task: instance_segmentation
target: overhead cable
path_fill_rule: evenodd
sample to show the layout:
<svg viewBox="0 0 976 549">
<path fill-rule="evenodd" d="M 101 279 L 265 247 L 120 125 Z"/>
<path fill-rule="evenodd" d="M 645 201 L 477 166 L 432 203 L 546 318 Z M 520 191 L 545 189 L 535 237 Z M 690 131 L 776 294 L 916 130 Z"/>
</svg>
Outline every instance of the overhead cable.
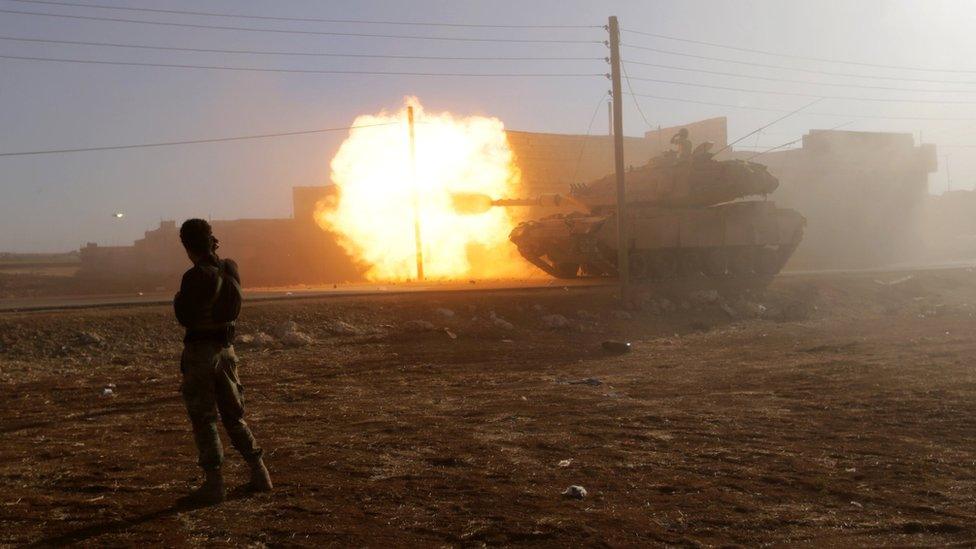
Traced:
<svg viewBox="0 0 976 549">
<path fill-rule="evenodd" d="M 625 63 L 663 69 L 731 77 L 778 82 L 793 83 L 809 85 L 850 88 L 871 89 L 897 91 L 932 93 L 976 93 L 976 88 L 966 90 L 958 89 L 940 89 L 906 88 L 886 86 L 851 84 L 815 81 L 761 76 L 739 73 L 727 72 L 652 63 L 637 61 L 629 61 Z"/>
<path fill-rule="evenodd" d="M 134 7 L 99 4 L 65 2 L 49 0 L 7 0 L 7 1 L 31 4 L 94 8 L 151 13 L 201 16 L 296 22 L 304 22 L 389 25 L 473 28 L 539 29 L 575 29 L 602 28 L 602 25 L 568 25 L 546 24 L 488 24 L 410 21 L 347 19 L 317 18 L 311 17 L 294 17 L 238 14 L 232 13 Z"/>
<path fill-rule="evenodd" d="M 802 115 L 854 118 L 885 120 L 939 121 L 976 121 L 976 118 L 944 117 L 893 116 L 841 113 L 816 112 L 803 112 Z M 638 97 L 693 104 L 767 112 L 780 112 L 784 113 L 791 112 L 787 109 L 781 109 L 766 107 L 761 107 L 695 100 L 691 99 L 671 97 L 642 93 L 630 94 Z"/>
<path fill-rule="evenodd" d="M 738 51 L 752 53 L 810 61 L 833 63 L 879 68 L 931 72 L 958 73 L 976 73 L 976 70 L 925 67 L 881 64 L 857 61 L 790 54 L 786 53 L 731 45 L 691 39 L 629 29 L 620 29 L 624 32 L 657 38 Z"/>
<path fill-rule="evenodd" d="M 199 65 L 135 62 L 92 60 L 23 56 L 0 55 L 0 59 L 105 65 L 171 68 L 201 69 L 254 72 L 296 73 L 305 74 L 338 74 L 361 75 L 406 76 L 441 77 L 589 77 L 593 76 L 606 77 L 605 73 L 485 73 L 449 72 L 379 71 L 362 71 L 354 70 L 263 68 L 239 67 L 212 65 Z"/>
<path fill-rule="evenodd" d="M 425 60 L 467 60 L 532 61 L 603 61 L 605 57 L 571 57 L 549 56 L 433 56 L 407 55 L 365 54 L 322 52 L 250 50 L 244 49 L 226 49 L 159 46 L 125 43 L 84 41 L 62 40 L 6 36 L 0 36 L 0 40 L 36 43 L 114 47 L 168 51 L 177 51 L 205 53 L 304 56 L 351 58 L 411 59 Z"/>
<path fill-rule="evenodd" d="M 976 104 L 976 100 L 934 100 L 891 98 L 874 98 L 850 96 L 829 96 L 817 94 L 776 90 L 766 90 L 726 86 L 680 81 L 642 77 L 631 77 L 634 80 L 677 85 L 704 88 L 751 93 L 804 97 L 820 97 L 827 99 L 849 101 L 883 102 L 888 103 L 919 103 L 942 104 Z"/>
<path fill-rule="evenodd" d="M 61 149 L 53 149 L 17 152 L 0 153 L 0 157 L 5 157 L 52 154 L 131 149 L 142 148 L 197 144 L 248 140 L 322 133 L 395 125 L 400 122 L 383 123 L 337 127 L 299 131 L 215 138 L 148 143 L 108 146 Z"/>
<path fill-rule="evenodd" d="M 933 79 L 913 77 L 872 75 L 858 73 L 831 71 L 755 62 L 738 60 L 727 58 L 694 54 L 653 47 L 622 43 L 621 47 L 670 55 L 703 60 L 780 70 L 784 70 L 814 74 L 859 78 L 863 79 L 897 81 L 934 83 L 945 84 L 976 84 L 976 81 L 966 81 Z"/>
<path fill-rule="evenodd" d="M 0 13 L 84 20 L 130 23 L 174 27 L 204 29 L 293 34 L 304 35 L 359 37 L 443 41 L 510 43 L 516 43 L 537 44 L 541 43 L 564 44 L 580 43 L 585 44 L 604 44 L 601 40 L 540 39 L 486 38 L 464 37 L 447 37 L 420 35 L 402 35 L 352 32 L 302 30 L 288 29 L 275 29 L 214 25 L 168 22 L 110 17 L 58 14 L 17 10 L 0 9 Z"/>
</svg>

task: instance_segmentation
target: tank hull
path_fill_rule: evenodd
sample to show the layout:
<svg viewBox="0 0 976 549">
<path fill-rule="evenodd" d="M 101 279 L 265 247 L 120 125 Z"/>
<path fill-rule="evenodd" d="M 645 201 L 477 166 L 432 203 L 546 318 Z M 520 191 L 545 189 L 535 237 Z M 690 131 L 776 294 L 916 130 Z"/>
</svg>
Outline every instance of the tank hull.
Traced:
<svg viewBox="0 0 976 549">
<path fill-rule="evenodd" d="M 805 219 L 796 210 L 777 208 L 773 202 L 753 200 L 720 204 L 701 208 L 629 207 L 627 217 L 630 252 L 630 274 L 633 279 L 660 280 L 698 275 L 714 278 L 745 278 L 764 279 L 781 271 L 802 238 Z M 554 215 L 520 224 L 510 235 L 523 257 L 546 272 L 558 278 L 574 278 L 584 276 L 616 277 L 617 271 L 616 212 L 603 215 L 576 213 Z"/>
</svg>

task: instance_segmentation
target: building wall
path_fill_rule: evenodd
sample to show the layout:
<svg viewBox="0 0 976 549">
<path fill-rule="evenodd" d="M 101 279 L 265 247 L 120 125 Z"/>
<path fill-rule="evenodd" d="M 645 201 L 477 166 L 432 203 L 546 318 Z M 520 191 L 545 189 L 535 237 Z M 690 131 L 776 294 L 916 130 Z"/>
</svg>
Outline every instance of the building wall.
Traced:
<svg viewBox="0 0 976 549">
<path fill-rule="evenodd" d="M 926 198 L 928 174 L 936 170 L 936 153 L 933 145 L 916 146 L 911 134 L 813 130 L 803 137 L 801 148 L 767 153 L 753 160 L 767 165 L 771 173 L 780 179 L 780 188 L 769 198 L 781 205 L 799 210 L 808 220 L 804 240 L 789 265 L 795 268 L 828 268 L 878 266 L 911 259 L 919 253 L 922 242 L 918 225 L 922 206 Z M 754 152 L 737 152 L 729 156 L 745 159 L 754 156 Z"/>
</svg>

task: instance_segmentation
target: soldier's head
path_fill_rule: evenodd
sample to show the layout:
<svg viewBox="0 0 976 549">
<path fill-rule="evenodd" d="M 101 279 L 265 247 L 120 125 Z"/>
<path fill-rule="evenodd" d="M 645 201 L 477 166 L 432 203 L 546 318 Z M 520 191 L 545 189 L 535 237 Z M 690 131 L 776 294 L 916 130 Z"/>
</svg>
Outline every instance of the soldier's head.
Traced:
<svg viewBox="0 0 976 549">
<path fill-rule="evenodd" d="M 681 128 L 678 133 L 678 136 L 683 139 L 688 138 L 689 134 L 689 132 L 687 128 Z"/>
<path fill-rule="evenodd" d="M 209 223 L 202 219 L 189 219 L 182 224 L 180 230 L 180 239 L 190 260 L 195 263 L 206 257 L 217 250 L 217 239 L 213 236 L 211 227 Z"/>
</svg>

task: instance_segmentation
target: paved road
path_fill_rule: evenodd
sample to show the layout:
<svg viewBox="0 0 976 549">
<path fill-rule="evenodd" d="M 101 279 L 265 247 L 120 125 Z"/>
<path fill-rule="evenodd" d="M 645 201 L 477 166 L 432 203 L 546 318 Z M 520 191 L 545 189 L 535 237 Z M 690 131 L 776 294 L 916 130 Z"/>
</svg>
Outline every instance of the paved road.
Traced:
<svg viewBox="0 0 976 549">
<path fill-rule="evenodd" d="M 398 283 L 365 283 L 296 288 L 267 288 L 245 289 L 245 301 L 257 301 L 367 295 L 376 295 L 421 292 L 466 291 L 493 291 L 515 289 L 540 289 L 570 287 L 583 287 L 612 284 L 611 280 L 565 280 L 538 279 L 534 280 L 516 280 L 465 282 Z M 0 312 L 53 310 L 62 309 L 170 304 L 173 292 L 144 292 L 135 294 L 118 294 L 15 298 L 0 299 Z"/>
</svg>

